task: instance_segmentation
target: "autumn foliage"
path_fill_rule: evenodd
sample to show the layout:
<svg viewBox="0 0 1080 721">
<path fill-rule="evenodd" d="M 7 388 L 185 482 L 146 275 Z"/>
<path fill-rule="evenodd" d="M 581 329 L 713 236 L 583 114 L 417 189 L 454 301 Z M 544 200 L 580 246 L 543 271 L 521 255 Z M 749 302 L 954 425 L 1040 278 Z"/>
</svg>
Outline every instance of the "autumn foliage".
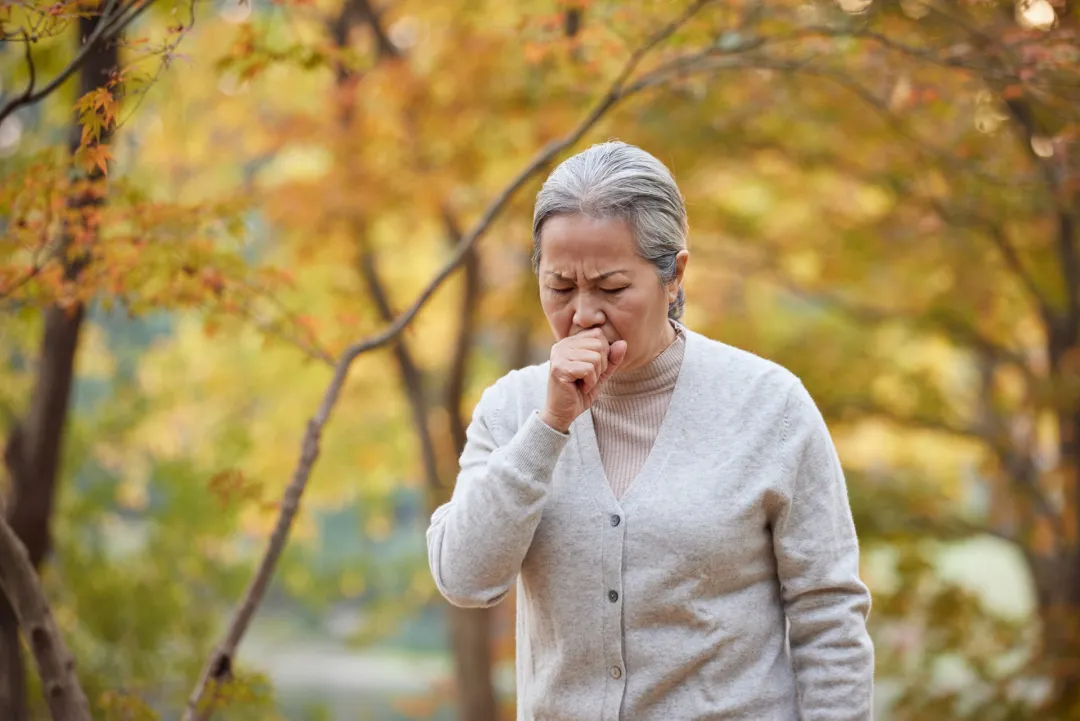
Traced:
<svg viewBox="0 0 1080 721">
<path fill-rule="evenodd" d="M 425 513 L 449 491 L 470 410 L 482 389 L 510 368 L 545 359 L 549 342 L 529 270 L 531 198 L 552 163 L 589 143 L 615 136 L 649 149 L 672 168 L 687 198 L 692 228 L 686 323 L 696 330 L 778 361 L 800 375 L 825 412 L 845 463 L 871 591 L 881 719 L 1080 719 L 1080 37 L 1080 10 L 1065 0 L 700 2 L 325 0 L 244 1 L 78 0 L 0 6 L 0 428 L 5 438 L 4 515 L 27 549 L 95 717 L 333 718 L 340 710 L 294 703 L 274 661 L 350 613 L 360 619 L 332 639 L 352 654 L 410 650 L 447 663 L 424 687 L 356 702 L 376 718 L 436 716 L 454 709 L 470 721 L 511 718 L 512 608 L 457 616 L 437 599 L 423 560 Z M 18 618 L 0 603 L 0 717 L 21 721 L 49 714 L 30 648 L 13 645 Z"/>
</svg>

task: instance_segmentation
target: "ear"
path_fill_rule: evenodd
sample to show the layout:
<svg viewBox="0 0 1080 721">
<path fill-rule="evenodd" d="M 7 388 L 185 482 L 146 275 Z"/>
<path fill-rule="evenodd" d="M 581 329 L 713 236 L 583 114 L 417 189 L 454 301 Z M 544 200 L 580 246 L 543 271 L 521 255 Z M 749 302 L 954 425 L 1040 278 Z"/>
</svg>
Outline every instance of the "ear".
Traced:
<svg viewBox="0 0 1080 721">
<path fill-rule="evenodd" d="M 687 264 L 689 256 L 688 250 L 684 249 L 677 253 L 675 260 L 675 276 L 668 285 L 668 291 L 669 303 L 675 301 L 679 290 L 683 283 Z"/>
</svg>

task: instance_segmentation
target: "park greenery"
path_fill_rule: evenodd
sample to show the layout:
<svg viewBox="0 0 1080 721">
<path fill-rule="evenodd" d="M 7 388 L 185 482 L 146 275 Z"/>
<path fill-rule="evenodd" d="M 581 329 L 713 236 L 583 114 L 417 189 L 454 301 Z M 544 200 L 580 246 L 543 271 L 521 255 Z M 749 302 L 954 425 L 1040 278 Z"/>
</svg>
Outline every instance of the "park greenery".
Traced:
<svg viewBox="0 0 1080 721">
<path fill-rule="evenodd" d="M 871 589 L 880 717 L 897 721 L 1080 719 L 1080 6 L 1067 0 L 213 0 L 3 0 L 0 9 L 0 435 L 5 439 L 0 494 L 0 719 L 102 719 L 513 718 L 513 693 L 496 682 L 513 655 L 513 601 L 489 610 L 454 610 L 439 599 L 427 569 L 423 537 L 429 511 L 449 496 L 472 407 L 484 388 L 509 369 L 545 360 L 550 343 L 531 272 L 531 201 L 545 174 L 566 155 L 613 136 L 646 148 L 673 169 L 690 210 L 687 326 L 785 365 L 801 377 L 829 420 L 845 469 Z M 355 620 L 337 634 L 350 649 L 391 648 L 446 656 L 446 679 L 395 699 L 383 717 L 357 703 L 346 716 L 317 703 L 288 709 L 257 653 L 243 653 L 254 625 L 272 642 L 275 622 L 312 635 L 345 610 Z M 972 547 L 965 565 L 1013 564 L 1016 578 L 946 572 L 944 560 Z"/>
</svg>

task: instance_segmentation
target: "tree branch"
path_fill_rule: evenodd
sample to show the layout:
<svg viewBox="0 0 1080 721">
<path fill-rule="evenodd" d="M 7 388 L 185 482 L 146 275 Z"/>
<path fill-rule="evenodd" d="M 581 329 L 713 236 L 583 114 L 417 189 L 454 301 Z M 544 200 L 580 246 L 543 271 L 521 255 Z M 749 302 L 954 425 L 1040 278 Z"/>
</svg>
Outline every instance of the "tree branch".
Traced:
<svg viewBox="0 0 1080 721">
<path fill-rule="evenodd" d="M 1009 535 L 1007 530 L 957 513 L 954 501 L 910 468 L 896 467 L 870 470 L 853 468 L 845 472 L 851 492 L 851 506 L 861 537 L 865 534 L 867 540 L 887 540 L 898 537 L 911 537 L 913 533 L 941 540 L 956 540 L 986 534 L 1018 545 L 1016 539 Z"/>
<path fill-rule="evenodd" d="M 998 249 L 1008 267 L 1026 290 L 1045 319 L 1052 319 L 1055 314 L 1048 301 L 1035 282 L 1033 277 L 1027 271 L 1016 249 L 1003 229 L 998 225 L 989 223 L 984 226 L 991 240 Z"/>
<path fill-rule="evenodd" d="M 352 363 L 360 355 L 390 343 L 407 327 L 445 281 L 464 261 L 473 245 L 489 228 L 521 187 L 540 169 L 546 166 L 559 154 L 576 143 L 616 104 L 630 95 L 625 85 L 646 54 L 669 37 L 710 0 L 697 0 L 679 17 L 651 37 L 633 53 L 603 96 L 577 125 L 562 138 L 548 145 L 529 162 L 491 202 L 477 223 L 462 238 L 445 264 L 405 312 L 379 334 L 351 345 L 338 359 L 333 375 L 315 415 L 309 420 L 302 442 L 300 455 L 291 480 L 285 491 L 277 521 L 257 570 L 235 611 L 222 640 L 212 654 L 189 698 L 182 721 L 206 721 L 214 711 L 206 701 L 210 687 L 228 678 L 235 653 L 265 593 L 285 545 L 303 493 L 318 456 L 322 433 L 339 398 Z"/>
<path fill-rule="evenodd" d="M 831 153 L 807 153 L 795 150 L 779 141 L 740 140 L 741 145 L 753 150 L 769 150 L 782 153 L 804 168 L 838 170 L 849 177 L 867 184 L 885 186 L 898 196 L 923 201 L 946 222 L 957 228 L 966 228 L 985 232 L 1000 253 L 1007 267 L 1029 295 L 1037 310 L 1047 320 L 1056 314 L 1049 301 L 1025 266 L 1017 250 L 1000 224 L 987 217 L 975 213 L 966 208 L 958 211 L 948 208 L 937 198 L 931 196 L 921 197 L 913 184 L 906 178 L 871 173 L 864 167 L 847 157 L 841 157 Z"/>
<path fill-rule="evenodd" d="M 401 52 L 392 41 L 382 24 L 380 14 L 372 5 L 370 0 L 354 0 L 365 22 L 369 25 L 376 40 L 378 58 L 396 58 L 401 56 Z"/>
<path fill-rule="evenodd" d="M 75 672 L 75 662 L 66 646 L 53 618 L 50 607 L 25 547 L 0 512 L 0 588 L 11 604 L 37 665 L 46 701 L 54 721 L 91 721 L 89 704 Z"/>
<path fill-rule="evenodd" d="M 274 292 L 255 283 L 241 281 L 234 286 L 250 294 L 250 302 L 240 304 L 238 313 L 252 322 L 256 328 L 269 336 L 275 337 L 301 350 L 305 355 L 330 367 L 334 367 L 335 359 L 328 349 L 321 344 L 318 338 L 285 303 Z M 265 298 L 276 310 L 286 325 L 299 329 L 299 334 L 291 334 L 283 327 L 277 327 L 272 320 L 266 320 L 259 317 L 254 304 L 261 298 Z"/>
<path fill-rule="evenodd" d="M 1034 374 L 1026 359 L 1019 353 L 982 334 L 979 330 L 969 325 L 955 315 L 930 314 L 899 308 L 887 308 L 858 302 L 833 292 L 822 290 L 808 290 L 786 277 L 779 270 L 765 266 L 747 269 L 765 271 L 773 282 L 787 291 L 805 299 L 820 303 L 861 323 L 876 324 L 892 321 L 902 321 L 915 328 L 944 331 L 957 341 L 966 345 L 979 352 L 989 354 L 998 361 L 1009 364 L 1021 372 L 1028 381 L 1035 382 Z"/>
<path fill-rule="evenodd" d="M 955 172 L 965 171 L 977 175 L 980 179 L 998 186 L 1008 185 L 1008 182 L 988 174 L 977 167 L 969 165 L 965 168 L 958 168 L 957 158 L 951 153 L 909 130 L 889 108 L 888 104 L 859 82 L 846 74 L 832 69 L 804 67 L 795 69 L 805 75 L 819 77 L 830 81 L 860 99 L 867 106 L 876 112 L 890 129 L 920 155 L 929 157 L 942 166 L 948 167 Z"/>
<path fill-rule="evenodd" d="M 393 351 L 420 443 L 426 482 L 432 494 L 437 494 L 441 490 L 437 459 L 433 440 L 427 424 L 427 405 L 424 389 L 424 375 L 415 362 L 404 338 L 399 336 L 393 345 Z M 371 296 L 384 322 L 392 322 L 394 315 L 389 298 L 378 272 L 375 257 L 367 243 L 361 242 L 360 269 Z"/>
<path fill-rule="evenodd" d="M 1007 267 L 1026 290 L 1045 320 L 1052 320 L 1056 314 L 1049 301 L 1039 288 L 1032 275 L 1027 271 L 1019 254 L 1002 227 L 988 219 L 969 213 L 958 213 L 947 208 L 936 197 L 927 200 L 935 212 L 945 220 L 954 225 L 960 225 L 962 220 L 984 230 L 1001 255 Z"/>
<path fill-rule="evenodd" d="M 984 66 L 965 63 L 961 58 L 946 56 L 939 50 L 918 47 L 899 42 L 880 33 L 862 28 L 857 29 L 820 27 L 806 27 L 799 35 L 815 36 L 836 39 L 842 39 L 846 38 L 868 40 L 888 50 L 941 67 L 969 70 L 984 73 L 989 69 Z"/>
<path fill-rule="evenodd" d="M 82 66 L 97 42 L 109 42 L 147 7 L 156 0 L 145 0 L 145 4 L 122 23 L 118 24 L 113 28 L 111 24 L 115 17 L 122 14 L 122 10 L 114 14 L 118 0 L 108 0 L 104 11 L 101 15 L 93 31 L 76 55 L 60 73 L 38 91 L 34 91 L 35 79 L 31 62 L 31 81 L 23 92 L 0 107 L 0 124 L 20 107 L 36 103 L 51 94 Z M 30 45 L 27 42 L 27 55 L 29 61 Z"/>
<path fill-rule="evenodd" d="M 635 91 L 675 80 L 711 72 L 737 70 L 771 70 L 796 76 L 801 75 L 830 81 L 856 97 L 877 114 L 891 131 L 917 154 L 953 172 L 973 174 L 982 180 L 993 185 L 1015 187 L 1015 179 L 1005 180 L 992 176 L 973 164 L 961 164 L 953 154 L 910 131 L 889 108 L 887 103 L 858 81 L 838 70 L 816 64 L 822 58 L 816 53 L 800 58 L 775 58 L 747 52 L 761 49 L 774 42 L 759 38 L 729 50 L 712 48 L 668 61 L 637 81 L 631 90 Z"/>
<path fill-rule="evenodd" d="M 1019 129 L 1024 150 L 1041 171 L 1057 215 L 1056 243 L 1061 267 L 1067 307 L 1059 328 L 1053 329 L 1058 332 L 1064 331 L 1064 336 L 1075 342 L 1078 326 L 1080 322 L 1080 258 L 1077 253 L 1073 211 L 1061 197 L 1062 180 L 1046 162 L 1035 153 L 1031 142 L 1040 132 L 1030 105 L 1019 100 L 1010 100 L 1005 102 L 1015 126 Z"/>
<path fill-rule="evenodd" d="M 445 406 L 449 415 L 450 429 L 456 455 L 460 455 L 465 446 L 467 425 L 462 410 L 468 356 L 475 335 L 476 313 L 482 290 L 480 258 L 474 247 L 464 260 L 464 283 L 458 320 L 458 329 L 447 382 Z M 460 242 L 462 232 L 449 208 L 443 208 L 448 241 L 453 244 Z"/>
<path fill-rule="evenodd" d="M 32 96 L 36 83 L 36 71 L 32 53 L 32 43 L 29 35 L 24 32 L 25 42 L 25 60 L 29 75 L 27 86 L 23 94 L 25 96 Z M 0 116 L 0 122 L 3 121 L 4 116 Z"/>
<path fill-rule="evenodd" d="M 12 296 L 15 292 L 38 276 L 45 267 L 39 256 L 45 245 L 42 245 L 35 249 L 32 255 L 30 266 L 27 271 L 7 285 L 0 286 L 0 301 Z"/>
<path fill-rule="evenodd" d="M 1077 254 L 1076 241 L 1076 223 L 1072 211 L 1067 207 L 1059 207 L 1058 211 L 1057 236 L 1059 256 L 1062 260 L 1063 271 L 1063 281 L 1065 285 L 1068 308 L 1066 319 L 1067 326 L 1071 331 L 1071 337 L 1075 340 L 1078 325 L 1080 325 L 1080 259 Z"/>
<path fill-rule="evenodd" d="M 977 361 L 980 378 L 980 392 L 977 396 L 981 424 L 988 429 L 988 433 L 1001 438 L 1002 442 L 988 444 L 991 451 L 997 459 L 1009 482 L 1009 489 L 1021 493 L 1032 504 L 1034 516 L 1040 516 L 1049 523 L 1054 539 L 1055 547 L 1060 548 L 1065 538 L 1061 516 L 1054 508 L 1053 504 L 1038 482 L 1039 473 L 1031 448 L 1024 448 L 1022 443 L 1010 437 L 1005 422 L 994 407 L 995 375 L 999 361 L 990 354 L 984 354 Z M 1030 525 L 1032 519 L 1026 519 L 1024 525 Z M 1033 439 L 1028 439 L 1030 446 L 1034 445 Z M 1030 526 L 1024 533 L 1030 533 Z"/>
</svg>

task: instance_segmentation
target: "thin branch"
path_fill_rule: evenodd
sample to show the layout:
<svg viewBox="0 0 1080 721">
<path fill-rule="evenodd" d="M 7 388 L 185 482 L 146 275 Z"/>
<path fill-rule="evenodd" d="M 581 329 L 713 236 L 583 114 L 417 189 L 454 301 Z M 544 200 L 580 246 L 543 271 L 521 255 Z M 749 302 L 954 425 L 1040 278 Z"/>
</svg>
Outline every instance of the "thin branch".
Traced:
<svg viewBox="0 0 1080 721">
<path fill-rule="evenodd" d="M 447 278 L 461 265 L 473 244 L 483 235 L 513 197 L 532 176 L 566 149 L 574 145 L 609 111 L 619 102 L 652 85 L 635 85 L 626 87 L 627 80 L 647 51 L 672 34 L 679 24 L 673 23 L 659 33 L 630 58 L 607 92 L 574 129 L 562 138 L 551 143 L 539 152 L 499 194 L 489 205 L 478 222 L 456 247 L 449 259 L 409 308 L 382 332 L 354 344 L 347 349 L 340 362 L 350 362 L 357 356 L 388 344 L 409 324 Z M 699 0 L 679 19 L 682 23 L 710 0 Z"/>
<path fill-rule="evenodd" d="M 404 338 L 399 336 L 393 346 L 394 356 L 409 405 L 412 418 L 420 443 L 426 481 L 431 493 L 436 495 L 441 491 L 438 465 L 434 442 L 428 426 L 427 415 L 428 410 L 424 389 L 424 374 L 415 361 Z M 393 321 L 394 313 L 387 292 L 379 274 L 375 256 L 366 242 L 361 241 L 360 269 L 371 296 L 384 323 Z"/>
<path fill-rule="evenodd" d="M 772 70 L 793 75 L 802 75 L 829 80 L 855 96 L 879 115 L 889 128 L 921 157 L 925 157 L 954 172 L 970 173 L 991 185 L 1015 187 L 1015 179 L 1007 180 L 995 177 L 971 164 L 961 165 L 954 155 L 911 132 L 889 108 L 887 103 L 857 81 L 840 71 L 814 64 L 822 58 L 822 54 L 812 54 L 796 59 L 780 59 L 748 53 L 747 50 L 758 50 L 773 43 L 760 38 L 730 50 L 710 49 L 676 58 L 658 67 L 638 80 L 629 90 L 636 91 L 701 74 L 735 70 Z"/>
<path fill-rule="evenodd" d="M 401 52 L 392 41 L 382 24 L 379 12 L 374 8 L 369 0 L 355 0 L 361 14 L 370 27 L 376 39 L 378 58 L 395 58 L 401 56 Z"/>
<path fill-rule="evenodd" d="M 813 302 L 818 302 L 861 323 L 878 324 L 893 321 L 902 321 L 915 328 L 944 331 L 954 339 L 969 346 L 977 351 L 988 354 L 1000 362 L 1006 363 L 1020 371 L 1029 382 L 1037 382 L 1034 372 L 1021 354 L 984 335 L 978 330 L 954 315 L 930 314 L 902 308 L 889 308 L 862 303 L 845 297 L 837 293 L 823 290 L 810 290 L 802 287 L 775 268 L 763 264 L 757 271 L 765 271 L 773 282 L 793 294 Z"/>
<path fill-rule="evenodd" d="M 178 48 L 185 34 L 193 29 L 196 19 L 195 4 L 196 0 L 189 0 L 188 7 L 189 18 L 187 22 L 182 26 L 175 39 L 170 42 L 166 43 L 156 50 L 155 55 L 160 53 L 162 57 L 155 72 L 138 95 L 138 98 L 127 113 L 127 117 L 117 121 L 113 129 L 114 133 L 125 126 L 129 120 L 133 118 L 147 96 L 149 89 L 155 85 L 165 70 L 170 66 L 174 51 Z M 131 67 L 146 57 L 130 61 L 127 67 Z"/>
<path fill-rule="evenodd" d="M 450 429 L 456 455 L 460 455 L 466 443 L 466 425 L 462 410 L 468 355 L 472 347 L 476 328 L 476 311 L 480 301 L 482 286 L 480 256 L 473 248 L 464 260 L 464 285 L 458 319 L 458 331 L 450 365 L 445 394 L 445 404 L 449 417 Z M 449 208 L 444 208 L 444 222 L 449 243 L 455 244 L 460 241 L 461 231 L 455 218 Z"/>
<path fill-rule="evenodd" d="M 152 6 L 155 0 L 132 0 L 129 5 L 119 10 L 115 15 L 107 31 L 109 36 L 114 39 Z"/>
<path fill-rule="evenodd" d="M 126 26 L 126 22 L 113 30 L 109 27 L 114 18 L 113 12 L 119 0 L 108 0 L 106 7 L 100 16 L 94 30 L 68 65 L 52 80 L 38 91 L 34 91 L 33 74 L 31 78 L 31 82 L 23 93 L 13 98 L 0 108 L 0 124 L 18 108 L 38 102 L 53 92 L 83 65 L 92 50 L 99 41 L 108 42 Z M 156 0 L 145 0 L 144 9 Z M 141 10 L 139 10 L 131 17 L 132 21 Z M 106 29 L 110 29 L 110 34 L 106 34 Z M 31 52 L 27 43 L 27 53 Z"/>
<path fill-rule="evenodd" d="M 22 287 L 38 276 L 44 267 L 35 262 L 28 271 L 9 285 L 0 288 L 0 300 L 3 300 L 11 296 Z"/>
<path fill-rule="evenodd" d="M 1039 288 L 1032 275 L 1027 271 L 1019 254 L 1002 227 L 998 224 L 971 214 L 964 214 L 964 218 L 985 230 L 991 241 L 998 250 L 1009 269 L 1028 293 L 1044 319 L 1051 320 L 1056 315 L 1048 300 Z M 946 208 L 939 200 L 931 198 L 929 201 L 934 210 L 946 221 L 956 225 L 959 219 L 956 213 Z"/>
<path fill-rule="evenodd" d="M 335 359 L 328 349 L 320 343 L 316 335 L 302 322 L 297 314 L 291 309 L 274 293 L 270 289 L 262 288 L 255 283 L 241 282 L 236 286 L 251 294 L 253 302 L 264 297 L 287 323 L 301 332 L 296 336 L 292 336 L 281 328 L 277 328 L 273 322 L 258 318 L 253 307 L 241 306 L 241 314 L 251 320 L 259 330 L 295 346 L 305 353 L 308 357 L 333 367 Z"/>
<path fill-rule="evenodd" d="M 985 35 L 973 35 L 977 43 L 995 48 L 1010 54 L 1010 63 L 1005 64 L 994 62 L 994 57 L 980 56 L 986 63 L 972 62 L 959 55 L 949 55 L 947 49 L 917 47 L 894 40 L 883 34 L 863 29 L 849 30 L 826 28 L 810 28 L 806 31 L 823 37 L 868 40 L 883 48 L 916 60 L 941 67 L 971 72 L 992 90 L 1000 93 L 1003 87 L 1009 84 L 1021 85 L 1032 94 L 1039 95 L 1048 101 L 1059 100 L 1071 101 L 1071 97 L 1052 93 L 1053 88 L 1076 88 L 1075 84 L 1053 82 L 1022 77 L 1017 67 L 1023 64 L 1018 58 L 1016 52 L 1023 50 L 1025 43 L 1041 48 L 1047 41 L 1042 37 L 1011 45 L 988 39 Z"/>
<path fill-rule="evenodd" d="M 301 337 L 292 335 L 270 322 L 261 319 L 248 309 L 242 309 L 239 315 L 248 319 L 255 328 L 269 337 L 273 337 L 297 348 L 309 358 L 331 367 L 334 365 L 334 358 L 329 352 L 322 348 L 314 338 L 308 341 Z M 293 321 L 295 325 L 301 325 L 291 316 L 289 320 Z"/>
<path fill-rule="evenodd" d="M 438 497 L 441 492 L 439 468 L 434 439 L 428 421 L 428 403 L 425 391 L 426 376 L 416 362 L 404 337 L 399 336 L 393 346 L 393 353 L 420 447 L 425 481 L 429 491 L 429 497 Z M 380 15 L 368 0 L 349 0 L 334 23 L 335 41 L 340 48 L 346 47 L 349 33 L 359 21 L 369 27 L 377 42 L 376 62 L 402 57 L 400 51 L 393 45 L 381 24 Z M 392 322 L 395 315 L 389 296 L 378 269 L 376 256 L 367 240 L 362 222 L 351 223 L 352 234 L 356 239 L 359 252 L 359 270 L 382 321 L 386 323 Z M 337 78 L 338 85 L 344 87 L 355 72 L 339 66 Z M 346 132 L 351 121 L 351 104 L 339 120 Z"/>
<path fill-rule="evenodd" d="M 1001 254 L 1008 269 L 1019 281 L 1044 319 L 1052 319 L 1055 312 L 1047 298 L 1026 268 L 1017 250 L 1000 224 L 992 219 L 966 209 L 960 211 L 948 208 L 937 198 L 930 196 L 922 197 L 907 177 L 898 177 L 871 173 L 850 158 L 831 153 L 809 154 L 796 151 L 783 143 L 771 141 L 741 140 L 740 144 L 754 150 L 770 150 L 782 153 L 801 166 L 810 169 L 825 168 L 838 171 L 863 183 L 886 186 L 896 195 L 925 203 L 946 222 L 957 228 L 966 228 L 976 231 L 984 231 Z"/>
<path fill-rule="evenodd" d="M 1047 162 L 1035 154 L 1032 142 L 1039 132 L 1034 115 L 1029 105 L 1017 100 L 1010 100 L 1006 104 L 1014 123 L 1021 133 L 1021 144 L 1031 159 L 1042 172 L 1049 195 L 1053 202 L 1057 216 L 1056 243 L 1066 298 L 1066 313 L 1060 325 L 1066 336 L 1075 339 L 1080 319 L 1080 258 L 1077 253 L 1074 224 L 1071 207 L 1061 200 L 1061 188 L 1063 181 Z"/>
<path fill-rule="evenodd" d="M 34 89 L 36 85 L 36 71 L 32 53 L 32 43 L 30 35 L 24 28 L 21 33 L 24 43 L 25 61 L 28 69 L 29 77 L 27 85 L 23 92 L 11 100 L 0 109 L 0 123 L 1 125 L 14 110 L 21 101 L 32 102 L 27 98 L 32 98 L 34 94 Z"/>
<path fill-rule="evenodd" d="M 909 57 L 942 67 L 975 71 L 986 72 L 989 68 L 965 63 L 958 57 L 948 57 L 943 54 L 936 54 L 935 50 L 913 46 L 892 39 L 880 33 L 864 29 L 846 29 L 823 27 L 808 27 L 796 34 L 796 38 L 804 35 L 840 39 L 846 38 L 868 40 L 875 43 L 884 48 Z"/>
<path fill-rule="evenodd" d="M 0 300 L 3 300 L 11 296 L 22 287 L 38 276 L 46 265 L 42 261 L 41 254 L 48 246 L 47 241 L 40 244 L 32 251 L 30 267 L 24 274 L 9 285 L 0 287 Z"/>
<path fill-rule="evenodd" d="M 1074 339 L 1080 320 L 1080 258 L 1077 253 L 1076 240 L 1076 223 L 1072 211 L 1067 207 L 1061 206 L 1058 210 L 1057 237 L 1059 252 L 1059 256 L 1062 260 L 1063 281 L 1066 287 L 1066 293 L 1068 305 L 1067 317 L 1066 321 Z"/>
<path fill-rule="evenodd" d="M 1049 522 L 1056 546 L 1060 549 L 1067 538 L 1061 514 L 1053 506 L 1049 498 L 1038 483 L 1038 475 L 1032 460 L 1027 455 L 1004 448 L 994 447 L 994 453 L 1008 474 L 1012 487 L 1028 498 L 1033 505 L 1034 513 Z"/>
<path fill-rule="evenodd" d="M 26 38 L 25 47 L 25 59 L 29 75 L 27 86 L 24 92 L 26 96 L 32 95 L 36 84 L 36 70 L 32 53 L 32 44 L 29 36 L 24 32 Z M 0 122 L 2 122 L 2 117 L 0 117 Z"/>
<path fill-rule="evenodd" d="M 550 144 L 534 157 L 491 202 L 477 223 L 460 241 L 449 259 L 409 308 L 382 332 L 352 345 L 340 356 L 318 409 L 307 425 L 298 461 L 291 480 L 285 491 L 277 521 L 257 570 L 237 607 L 223 639 L 212 654 L 189 698 L 182 721 L 205 721 L 213 712 L 212 705 L 203 702 L 210 687 L 228 679 L 236 650 L 261 602 L 285 545 L 303 493 L 319 453 L 321 435 L 339 398 L 352 363 L 360 355 L 392 342 L 416 316 L 438 289 L 466 258 L 471 248 L 502 212 L 516 193 L 538 170 L 546 166 L 561 152 L 575 144 L 616 104 L 630 95 L 625 87 L 628 80 L 646 54 L 670 36 L 710 0 L 697 0 L 677 19 L 660 30 L 631 56 L 603 96 L 577 126 L 559 140 Z"/>
<path fill-rule="evenodd" d="M 1023 448 L 1023 442 L 1010 437 L 1005 421 L 997 411 L 994 403 L 995 377 L 999 361 L 990 354 L 985 353 L 976 360 L 980 379 L 980 387 L 977 399 L 981 423 L 989 433 L 1003 439 L 1000 443 L 990 443 L 990 450 L 996 458 L 1009 481 L 1010 490 L 1019 491 L 1032 503 L 1034 515 L 1041 517 L 1048 522 L 1052 530 L 1055 546 L 1060 548 L 1066 536 L 1061 516 L 1055 509 L 1051 501 L 1038 482 L 1039 473 L 1030 447 L 1034 442 L 1029 438 L 1027 448 Z M 1021 524 L 1028 527 L 1025 534 L 1030 532 L 1031 518 L 1022 520 Z M 1026 393 L 1030 399 L 1034 394 L 1029 386 Z"/>
<path fill-rule="evenodd" d="M 0 589 L 12 605 L 21 629 L 36 662 L 45 698 L 54 721 L 91 721 L 90 707 L 75 671 L 75 662 L 60 633 L 51 612 L 49 604 L 25 547 L 6 520 L 4 514 L 0 512 Z"/>
<path fill-rule="evenodd" d="M 886 103 L 863 85 L 844 73 L 831 69 L 803 67 L 797 70 L 805 75 L 814 76 L 829 80 L 858 98 L 877 113 L 891 130 L 921 156 L 928 156 L 941 165 L 955 169 L 957 165 L 956 156 L 907 129 L 897 116 L 891 111 Z M 980 179 L 998 186 L 1014 184 L 992 176 L 973 166 L 968 166 L 965 170 L 974 174 Z"/>
</svg>

